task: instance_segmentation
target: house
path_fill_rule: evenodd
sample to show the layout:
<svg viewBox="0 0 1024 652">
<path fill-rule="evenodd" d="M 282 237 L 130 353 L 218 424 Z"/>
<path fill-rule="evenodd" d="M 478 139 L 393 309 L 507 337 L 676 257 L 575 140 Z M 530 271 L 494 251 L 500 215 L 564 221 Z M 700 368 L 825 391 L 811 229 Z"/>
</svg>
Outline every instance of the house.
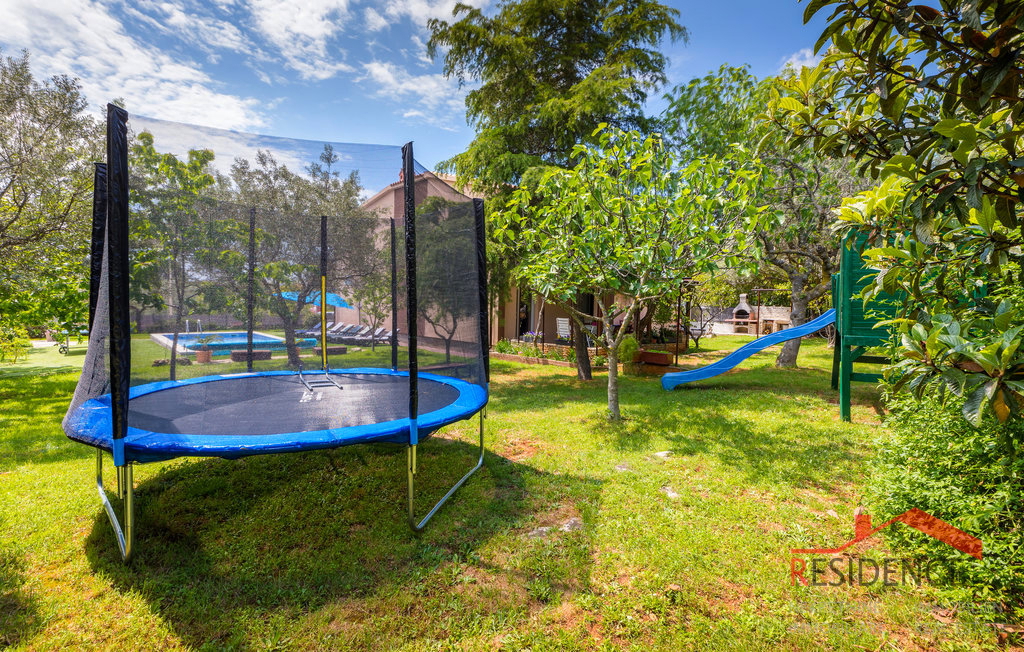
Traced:
<svg viewBox="0 0 1024 652">
<path fill-rule="evenodd" d="M 360 207 L 365 211 L 380 218 L 379 233 L 384 234 L 390 230 L 391 220 L 394 220 L 396 238 L 400 241 L 404 236 L 404 182 L 399 171 L 396 175 L 399 179 L 385 187 L 364 201 Z M 455 201 L 465 202 L 467 198 L 480 198 L 480 195 L 469 192 L 462 192 L 454 186 L 455 177 L 425 171 L 416 175 L 414 185 L 416 199 L 418 204 L 428 197 L 450 198 Z M 361 306 L 356 300 L 349 300 L 351 308 L 335 308 L 332 314 L 328 314 L 327 319 L 348 324 L 366 324 Z M 421 346 L 431 346 L 431 339 L 439 339 L 439 333 L 422 318 L 418 327 Z M 400 296 L 399 301 L 400 308 L 395 320 L 401 333 L 407 330 L 407 312 L 403 307 L 404 302 Z M 382 325 L 390 330 L 392 326 L 390 315 Z M 342 287 L 337 289 L 341 295 L 348 296 Z M 398 267 L 404 267 L 404 261 L 398 261 Z M 466 337 L 472 341 L 473 336 L 467 333 Z"/>
</svg>

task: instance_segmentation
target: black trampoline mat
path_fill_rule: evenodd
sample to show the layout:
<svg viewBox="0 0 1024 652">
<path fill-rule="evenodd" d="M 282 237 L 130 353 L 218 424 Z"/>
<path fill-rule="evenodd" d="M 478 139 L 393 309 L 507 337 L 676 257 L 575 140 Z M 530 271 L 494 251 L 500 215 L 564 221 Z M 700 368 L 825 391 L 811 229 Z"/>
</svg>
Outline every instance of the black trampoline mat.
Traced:
<svg viewBox="0 0 1024 652">
<path fill-rule="evenodd" d="M 331 376 L 344 388 L 318 387 L 309 392 L 296 375 L 273 375 L 245 376 L 176 386 L 130 399 L 128 419 L 130 427 L 158 433 L 198 435 L 237 435 L 258 436 L 314 431 L 386 422 L 409 417 L 408 377 L 382 374 L 336 374 Z M 418 413 L 422 415 L 451 405 L 461 394 L 458 389 L 444 383 L 420 378 L 418 382 Z M 322 374 L 305 374 L 307 380 L 324 379 Z"/>
</svg>

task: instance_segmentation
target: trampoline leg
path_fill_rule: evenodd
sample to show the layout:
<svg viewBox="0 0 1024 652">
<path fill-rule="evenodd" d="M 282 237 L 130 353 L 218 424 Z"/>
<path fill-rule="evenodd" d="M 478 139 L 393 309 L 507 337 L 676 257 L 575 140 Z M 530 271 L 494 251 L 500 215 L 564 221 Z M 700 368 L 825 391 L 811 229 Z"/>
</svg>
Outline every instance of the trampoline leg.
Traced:
<svg viewBox="0 0 1024 652">
<path fill-rule="evenodd" d="M 482 467 L 484 459 L 484 411 L 481 409 L 479 425 L 479 455 L 476 465 L 465 474 L 433 507 L 421 521 L 417 522 L 414 509 L 415 487 L 415 476 L 417 471 L 416 450 L 418 445 L 411 445 L 407 447 L 408 474 L 408 519 L 409 525 L 413 531 L 420 532 L 442 506 L 466 481 L 473 474 Z"/>
<path fill-rule="evenodd" d="M 132 463 L 120 467 L 115 467 L 117 482 L 117 496 L 123 500 L 124 523 L 123 528 L 115 511 L 108 498 L 103 482 L 103 455 L 102 450 L 97 450 L 97 487 L 99 495 L 116 536 L 122 559 L 127 562 L 131 557 L 134 531 L 134 497 Z"/>
</svg>

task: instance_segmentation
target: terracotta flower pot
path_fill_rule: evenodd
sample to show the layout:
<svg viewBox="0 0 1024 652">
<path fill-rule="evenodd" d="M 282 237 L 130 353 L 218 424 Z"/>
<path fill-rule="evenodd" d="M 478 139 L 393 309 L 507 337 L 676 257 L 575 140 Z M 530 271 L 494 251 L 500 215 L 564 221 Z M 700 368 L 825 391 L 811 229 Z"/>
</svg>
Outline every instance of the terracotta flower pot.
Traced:
<svg viewBox="0 0 1024 652">
<path fill-rule="evenodd" d="M 208 349 L 201 349 L 196 352 L 196 363 L 212 363 L 212 350 Z"/>
</svg>

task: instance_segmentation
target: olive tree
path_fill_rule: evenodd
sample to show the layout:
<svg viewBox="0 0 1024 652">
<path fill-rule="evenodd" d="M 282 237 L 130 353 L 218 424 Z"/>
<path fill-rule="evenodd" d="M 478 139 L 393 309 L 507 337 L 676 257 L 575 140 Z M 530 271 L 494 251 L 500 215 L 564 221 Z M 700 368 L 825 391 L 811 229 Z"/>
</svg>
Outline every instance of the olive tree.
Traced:
<svg viewBox="0 0 1024 652">
<path fill-rule="evenodd" d="M 40 81 L 32 74 L 28 52 L 18 57 L 0 56 L 0 321 L 14 321 L 35 326 L 84 324 L 87 319 L 87 262 L 94 162 L 102 157 L 101 125 L 86 113 L 87 104 L 77 80 L 63 75 Z"/>
<path fill-rule="evenodd" d="M 785 132 L 776 124 L 758 119 L 767 103 L 789 76 L 800 73 L 790 70 L 777 77 L 757 79 L 744 67 L 721 66 L 719 70 L 675 88 L 667 97 L 669 106 L 665 114 L 667 136 L 684 159 L 713 155 L 729 158 L 754 156 L 762 173 L 756 180 L 754 201 L 765 207 L 766 215 L 754 235 L 757 250 L 756 263 L 770 265 L 784 274 L 789 286 L 791 325 L 805 323 L 809 305 L 830 294 L 832 274 L 838 270 L 839 236 L 832 227 L 835 220 L 834 213 L 842 198 L 868 186 L 857 178 L 848 159 L 819 154 L 807 143 L 786 143 Z M 795 337 L 784 344 L 775 362 L 780 367 L 796 366 L 801 340 Z"/>
</svg>

